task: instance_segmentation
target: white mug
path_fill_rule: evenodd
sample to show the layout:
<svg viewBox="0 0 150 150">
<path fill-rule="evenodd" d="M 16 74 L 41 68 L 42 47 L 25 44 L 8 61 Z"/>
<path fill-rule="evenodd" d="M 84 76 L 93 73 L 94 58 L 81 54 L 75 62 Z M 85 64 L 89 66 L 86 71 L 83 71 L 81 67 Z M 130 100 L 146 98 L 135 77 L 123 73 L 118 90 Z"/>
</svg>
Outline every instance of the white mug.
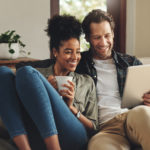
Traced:
<svg viewBox="0 0 150 150">
<path fill-rule="evenodd" d="M 67 82 L 69 81 L 67 80 L 72 81 L 73 76 L 72 78 L 72 76 L 55 76 L 57 83 L 58 89 L 59 91 L 67 88 L 61 85 L 65 84 L 70 84 Z"/>
</svg>

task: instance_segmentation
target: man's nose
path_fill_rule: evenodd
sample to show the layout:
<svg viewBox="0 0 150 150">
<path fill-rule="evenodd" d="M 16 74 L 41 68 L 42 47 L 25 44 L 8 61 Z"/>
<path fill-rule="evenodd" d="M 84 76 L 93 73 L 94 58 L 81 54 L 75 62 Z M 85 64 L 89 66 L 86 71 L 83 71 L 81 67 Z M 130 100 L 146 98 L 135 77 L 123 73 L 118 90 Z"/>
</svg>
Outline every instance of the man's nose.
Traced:
<svg viewBox="0 0 150 150">
<path fill-rule="evenodd" d="M 102 46 L 105 46 L 107 42 L 106 38 L 105 37 L 101 37 L 100 42 L 99 40 L 99 44 Z"/>
</svg>

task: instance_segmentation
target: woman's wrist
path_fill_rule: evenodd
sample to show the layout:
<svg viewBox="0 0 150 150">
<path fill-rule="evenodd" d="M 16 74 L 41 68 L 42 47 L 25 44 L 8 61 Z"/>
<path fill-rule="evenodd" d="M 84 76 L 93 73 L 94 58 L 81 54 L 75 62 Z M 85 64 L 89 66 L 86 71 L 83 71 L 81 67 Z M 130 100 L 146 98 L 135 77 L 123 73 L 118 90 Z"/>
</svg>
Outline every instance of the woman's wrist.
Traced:
<svg viewBox="0 0 150 150">
<path fill-rule="evenodd" d="M 69 108 L 74 115 L 76 115 L 78 112 L 77 108 L 75 108 L 75 107 L 71 105 Z"/>
</svg>

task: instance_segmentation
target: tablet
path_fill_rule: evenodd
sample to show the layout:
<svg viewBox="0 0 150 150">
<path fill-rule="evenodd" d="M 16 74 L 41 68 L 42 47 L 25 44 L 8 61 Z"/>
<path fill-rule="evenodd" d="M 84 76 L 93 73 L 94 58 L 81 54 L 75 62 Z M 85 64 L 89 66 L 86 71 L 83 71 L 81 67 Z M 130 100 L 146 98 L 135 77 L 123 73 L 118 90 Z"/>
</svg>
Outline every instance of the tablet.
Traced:
<svg viewBox="0 0 150 150">
<path fill-rule="evenodd" d="M 143 100 L 142 99 L 143 94 L 150 91 L 150 65 L 140 65 L 138 66 L 134 66 L 128 67 L 126 81 L 125 80 L 125 85 L 123 95 L 122 102 L 121 104 L 122 108 L 131 108 L 140 104 L 142 104 Z"/>
</svg>

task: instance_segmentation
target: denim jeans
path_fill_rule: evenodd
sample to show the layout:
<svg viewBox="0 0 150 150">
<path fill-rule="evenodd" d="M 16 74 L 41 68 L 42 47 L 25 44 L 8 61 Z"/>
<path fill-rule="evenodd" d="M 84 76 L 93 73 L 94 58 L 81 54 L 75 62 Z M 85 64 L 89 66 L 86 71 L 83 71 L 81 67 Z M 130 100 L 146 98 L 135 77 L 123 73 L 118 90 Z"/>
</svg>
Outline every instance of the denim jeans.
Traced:
<svg viewBox="0 0 150 150">
<path fill-rule="evenodd" d="M 58 134 L 59 140 L 62 150 L 84 150 L 88 140 L 86 131 L 83 125 L 72 113 L 67 106 L 63 100 L 57 92 L 45 78 L 35 69 L 29 66 L 26 66 L 21 68 L 16 72 L 16 76 L 12 73 L 10 69 L 6 67 L 0 67 L 0 114 L 9 132 L 11 137 L 22 134 L 26 134 L 26 130 L 23 123 L 20 111 L 19 99 L 21 101 L 24 107 L 36 125 L 40 133 L 43 138 L 54 135 L 54 134 Z"/>
</svg>

